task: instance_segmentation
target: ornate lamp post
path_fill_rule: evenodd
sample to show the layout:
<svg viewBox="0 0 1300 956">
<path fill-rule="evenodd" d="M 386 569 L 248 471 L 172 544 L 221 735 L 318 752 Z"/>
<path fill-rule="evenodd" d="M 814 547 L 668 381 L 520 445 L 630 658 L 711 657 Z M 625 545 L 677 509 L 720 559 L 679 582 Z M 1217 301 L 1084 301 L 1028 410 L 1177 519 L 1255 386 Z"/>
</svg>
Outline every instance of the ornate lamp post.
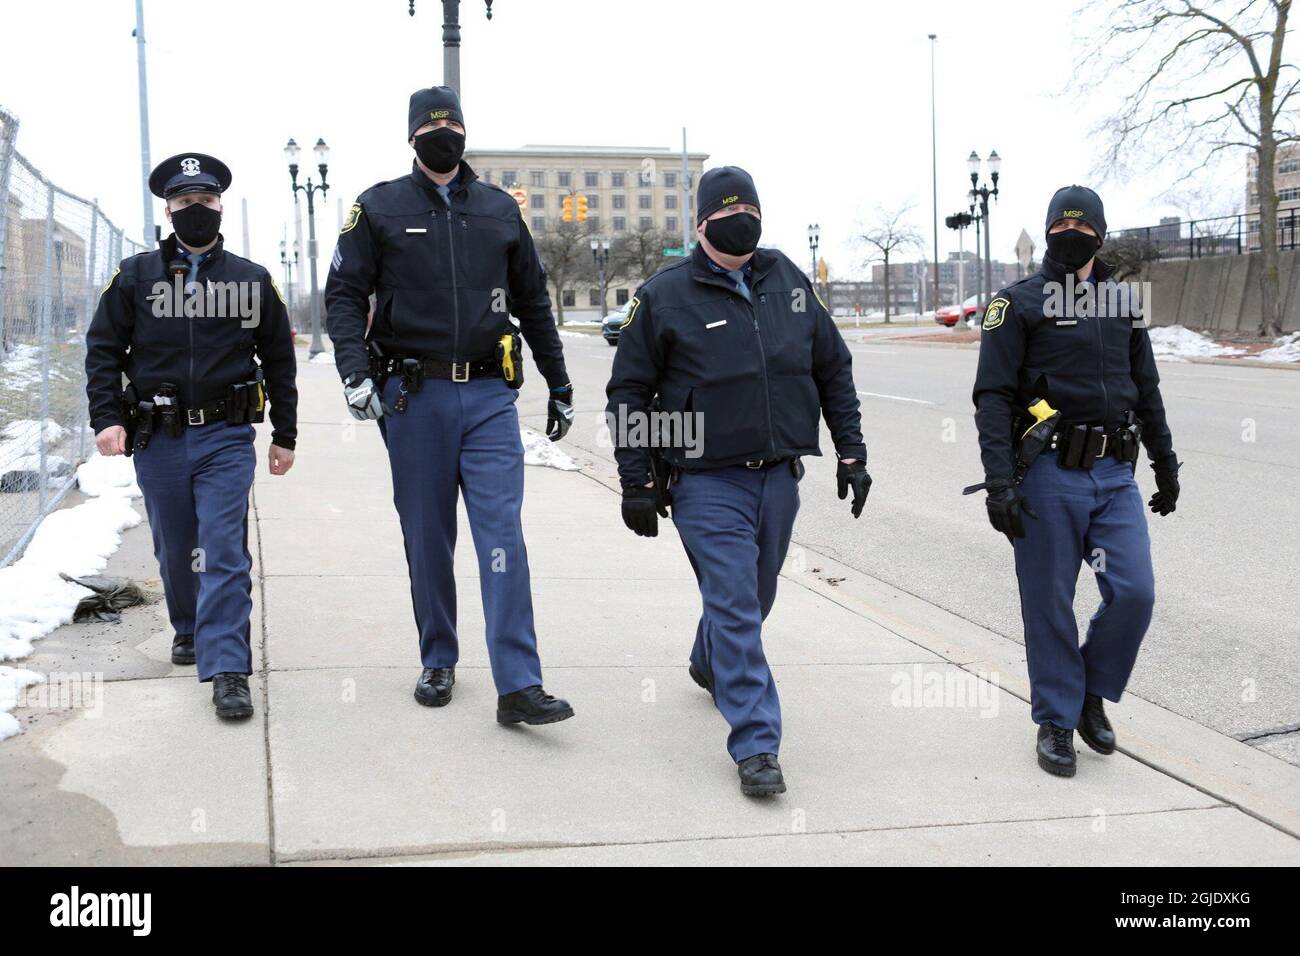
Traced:
<svg viewBox="0 0 1300 956">
<path fill-rule="evenodd" d="M 312 331 L 312 340 L 309 352 L 312 357 L 324 350 L 321 338 L 321 313 L 318 289 L 317 258 L 317 243 L 314 222 L 314 192 L 326 193 L 329 187 L 326 181 L 329 149 L 323 138 L 319 138 L 314 148 L 314 154 L 317 161 L 320 183 L 314 184 L 309 175 L 305 185 L 300 185 L 297 180 L 299 166 L 298 161 L 301 150 L 291 137 L 284 150 L 289 166 L 292 189 L 296 203 L 298 191 L 306 192 L 309 224 L 308 253 L 310 268 L 310 308 Z"/>
<path fill-rule="evenodd" d="M 979 178 L 981 159 L 973 150 L 967 160 L 971 183 L 971 201 L 979 200 L 984 233 L 984 293 L 990 296 L 992 291 L 990 226 L 989 221 L 989 197 L 998 197 L 1001 159 L 996 150 L 992 150 L 987 160 L 992 185 L 979 185 Z"/>
<path fill-rule="evenodd" d="M 288 301 L 287 305 L 291 323 L 295 322 L 294 303 L 294 270 L 299 266 L 299 244 L 296 239 L 293 244 L 292 256 L 288 255 L 286 239 L 280 241 L 280 260 L 284 269 Z"/>
<path fill-rule="evenodd" d="M 606 316 L 606 268 L 609 256 L 610 244 L 609 239 L 599 239 L 593 236 L 590 240 L 590 247 L 594 261 L 597 267 L 599 276 L 600 306 L 600 313 L 602 322 Z"/>
<path fill-rule="evenodd" d="M 442 0 L 443 14 L 443 84 L 452 88 L 459 94 L 461 90 L 459 60 L 460 35 L 459 16 L 460 0 Z M 492 0 L 485 0 L 487 20 L 492 20 Z M 415 14 L 415 0 L 408 0 L 409 5 L 408 12 L 412 18 Z"/>
</svg>

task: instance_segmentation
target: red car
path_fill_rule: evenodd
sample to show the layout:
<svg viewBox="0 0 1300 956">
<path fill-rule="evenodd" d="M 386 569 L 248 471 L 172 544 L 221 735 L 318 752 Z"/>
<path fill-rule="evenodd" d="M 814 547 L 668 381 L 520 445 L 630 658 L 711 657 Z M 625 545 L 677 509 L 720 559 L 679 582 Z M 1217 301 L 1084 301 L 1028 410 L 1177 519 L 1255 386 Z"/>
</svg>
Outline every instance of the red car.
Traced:
<svg viewBox="0 0 1300 956">
<path fill-rule="evenodd" d="M 952 328 L 962 321 L 971 322 L 979 311 L 977 300 L 977 296 L 969 296 L 961 306 L 949 306 L 938 309 L 935 314 L 936 323 Z"/>
</svg>

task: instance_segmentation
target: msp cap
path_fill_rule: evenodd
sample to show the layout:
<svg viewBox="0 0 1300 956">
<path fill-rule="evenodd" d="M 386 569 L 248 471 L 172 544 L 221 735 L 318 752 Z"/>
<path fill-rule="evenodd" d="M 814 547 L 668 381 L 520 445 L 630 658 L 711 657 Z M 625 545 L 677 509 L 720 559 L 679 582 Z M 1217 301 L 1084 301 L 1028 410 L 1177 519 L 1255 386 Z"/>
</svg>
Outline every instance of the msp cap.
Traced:
<svg viewBox="0 0 1300 956">
<path fill-rule="evenodd" d="M 411 94 L 408 112 L 408 138 L 413 137 L 418 129 L 426 123 L 438 119 L 454 120 L 463 127 L 464 121 L 457 92 L 446 85 L 417 90 Z"/>
<path fill-rule="evenodd" d="M 166 199 L 179 194 L 195 192 L 223 193 L 230 186 L 232 175 L 229 169 L 223 162 L 209 155 L 200 153 L 182 153 L 165 159 L 154 168 L 149 177 L 149 188 L 154 195 Z"/>
<path fill-rule="evenodd" d="M 697 225 L 721 208 L 737 203 L 747 203 L 761 209 L 756 188 L 751 176 L 739 166 L 723 166 L 710 169 L 701 176 L 697 189 Z"/>
<path fill-rule="evenodd" d="M 1102 200 L 1095 191 L 1085 186 L 1071 185 L 1057 190 L 1049 204 L 1046 220 L 1045 231 L 1062 219 L 1078 219 L 1084 221 L 1094 229 L 1101 240 L 1106 237 L 1106 224 Z"/>
</svg>

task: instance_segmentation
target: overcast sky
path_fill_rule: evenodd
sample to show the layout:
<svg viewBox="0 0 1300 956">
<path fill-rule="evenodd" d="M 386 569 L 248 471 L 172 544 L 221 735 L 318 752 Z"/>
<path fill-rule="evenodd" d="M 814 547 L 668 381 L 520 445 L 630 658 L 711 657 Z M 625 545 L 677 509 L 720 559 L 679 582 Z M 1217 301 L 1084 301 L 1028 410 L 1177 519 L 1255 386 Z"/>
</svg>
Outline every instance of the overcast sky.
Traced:
<svg viewBox="0 0 1300 956">
<path fill-rule="evenodd" d="M 1040 245 L 1046 202 L 1056 187 L 1073 182 L 1094 183 L 1104 196 L 1110 228 L 1149 224 L 1180 209 L 1159 199 L 1167 184 L 1154 179 L 1097 183 L 1091 172 L 1104 145 L 1087 134 L 1108 104 L 1071 91 L 1072 63 L 1093 53 L 1094 37 L 1076 35 L 1075 4 L 1061 0 L 863 2 L 666 0 L 644 3 L 585 0 L 495 0 L 493 21 L 486 21 L 481 0 L 463 0 L 462 99 L 470 148 L 511 148 L 526 144 L 655 145 L 677 148 L 685 125 L 690 149 L 709 153 L 707 165 L 738 164 L 754 174 L 763 204 L 765 244 L 782 248 L 802 265 L 808 260 L 806 226 L 817 221 L 833 278 L 862 274 L 865 252 L 849 238 L 874 207 L 915 203 L 910 220 L 932 249 L 929 32 L 938 33 L 936 56 L 940 256 L 956 249 L 956 234 L 943 228 L 942 216 L 966 208 L 966 155 L 996 149 L 1004 157 L 1001 195 L 992 212 L 994 257 L 1010 261 L 1022 227 Z M 290 135 L 306 148 L 323 136 L 332 148 L 329 197 L 318 212 L 322 282 L 338 226 L 338 207 L 372 184 L 407 172 L 406 111 L 410 90 L 441 82 L 440 2 L 417 0 L 413 19 L 404 0 L 229 0 L 207 4 L 145 0 L 152 160 L 185 151 L 209 152 L 225 160 L 234 172 L 223 229 L 230 247 L 242 252 L 241 199 L 248 199 L 252 257 L 278 269 L 278 242 L 293 212 L 282 149 Z M 99 200 L 106 213 L 138 239 L 142 227 L 134 0 L 3 1 L 0 104 L 20 118 L 19 150 L 62 187 Z M 1240 203 L 1245 156 L 1230 161 L 1221 193 Z"/>
</svg>

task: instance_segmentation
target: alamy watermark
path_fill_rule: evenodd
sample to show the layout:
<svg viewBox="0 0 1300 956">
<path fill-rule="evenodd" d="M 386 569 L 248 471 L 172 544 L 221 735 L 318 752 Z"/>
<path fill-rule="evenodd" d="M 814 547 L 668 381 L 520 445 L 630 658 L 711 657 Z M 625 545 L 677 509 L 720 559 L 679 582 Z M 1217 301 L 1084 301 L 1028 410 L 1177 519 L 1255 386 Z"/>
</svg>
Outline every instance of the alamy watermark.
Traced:
<svg viewBox="0 0 1300 956">
<path fill-rule="evenodd" d="M 1130 320 L 1135 328 L 1147 327 L 1153 285 L 1149 282 L 1078 282 L 1074 273 L 1066 273 L 1064 282 L 1051 280 L 1044 283 L 1044 315 L 1049 319 L 1068 320 L 1099 318 L 1122 318 Z"/>
<path fill-rule="evenodd" d="M 182 274 L 177 273 L 171 282 L 160 280 L 154 283 L 149 296 L 153 315 L 158 318 L 238 318 L 243 329 L 257 327 L 260 321 L 262 287 L 260 282 L 243 280 L 194 282 L 186 283 Z"/>
<path fill-rule="evenodd" d="M 618 405 L 617 412 L 609 411 L 603 415 L 603 426 L 598 431 L 597 440 L 603 447 L 624 448 L 680 448 L 688 459 L 701 458 L 704 450 L 704 423 L 702 413 L 696 412 L 628 409 L 625 405 Z"/>
</svg>

